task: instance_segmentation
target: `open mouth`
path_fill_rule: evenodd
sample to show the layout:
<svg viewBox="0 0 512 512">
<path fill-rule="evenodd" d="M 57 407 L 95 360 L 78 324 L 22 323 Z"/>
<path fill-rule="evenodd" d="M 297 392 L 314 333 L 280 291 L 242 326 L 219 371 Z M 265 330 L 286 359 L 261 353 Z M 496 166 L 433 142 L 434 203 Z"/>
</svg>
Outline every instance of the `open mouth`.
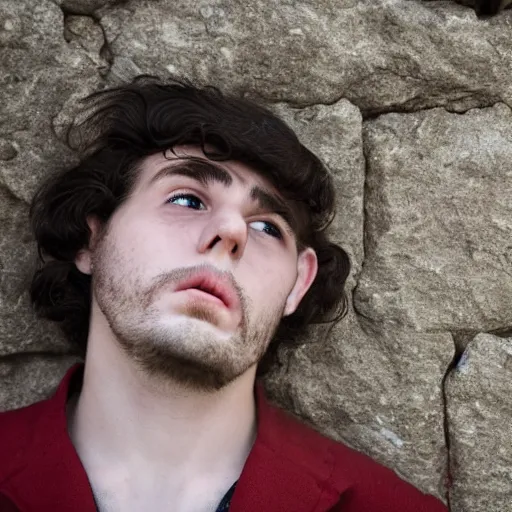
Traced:
<svg viewBox="0 0 512 512">
<path fill-rule="evenodd" d="M 200 287 L 191 287 L 181 291 L 191 291 L 196 292 L 194 291 L 200 292 L 201 295 L 206 295 L 208 298 L 213 299 L 221 303 L 226 307 L 228 307 L 227 305 L 222 298 L 208 290 Z"/>
<path fill-rule="evenodd" d="M 179 283 L 175 291 L 196 290 L 216 298 L 223 303 L 226 308 L 230 309 L 234 309 L 238 307 L 238 298 L 232 286 L 225 281 L 218 278 L 215 274 L 208 272 L 194 274 L 194 275 L 189 278 Z"/>
</svg>

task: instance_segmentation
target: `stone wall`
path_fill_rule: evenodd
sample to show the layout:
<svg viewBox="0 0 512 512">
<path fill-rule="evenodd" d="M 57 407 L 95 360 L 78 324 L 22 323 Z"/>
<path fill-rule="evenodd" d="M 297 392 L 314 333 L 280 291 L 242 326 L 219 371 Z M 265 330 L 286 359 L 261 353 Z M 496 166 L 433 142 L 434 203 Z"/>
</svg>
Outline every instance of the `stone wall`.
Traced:
<svg viewBox="0 0 512 512">
<path fill-rule="evenodd" d="M 50 394 L 68 367 L 76 360 L 54 325 L 36 319 L 30 310 L 26 291 L 36 256 L 27 223 L 28 202 L 42 177 L 77 160 L 65 143 L 65 133 L 78 99 L 91 91 L 129 79 L 140 73 L 186 75 L 263 101 L 284 118 L 333 171 L 338 190 L 338 215 L 331 234 L 350 254 L 354 266 L 347 288 L 351 300 L 349 315 L 331 331 L 316 328 L 297 350 L 283 350 L 266 384 L 271 398 L 327 435 L 343 441 L 386 464 L 416 486 L 445 500 L 454 512 L 512 512 L 512 184 L 512 10 L 479 19 L 471 8 L 448 1 L 394 0 L 204 1 L 2 0 L 0 10 L 0 410 L 29 404 Z"/>
</svg>

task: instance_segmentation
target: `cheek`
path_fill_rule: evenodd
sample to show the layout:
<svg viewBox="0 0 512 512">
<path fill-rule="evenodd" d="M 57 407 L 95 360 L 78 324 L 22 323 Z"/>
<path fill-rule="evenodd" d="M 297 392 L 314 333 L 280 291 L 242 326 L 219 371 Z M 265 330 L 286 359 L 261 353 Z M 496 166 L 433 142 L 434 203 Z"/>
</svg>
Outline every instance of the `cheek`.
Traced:
<svg viewBox="0 0 512 512">
<path fill-rule="evenodd" d="M 145 265 L 152 275 L 156 271 L 166 271 L 179 266 L 185 266 L 190 259 L 196 244 L 197 235 L 192 227 L 179 220 L 171 222 L 164 218 L 149 218 L 140 217 L 127 223 L 122 235 L 126 243 L 126 248 L 136 261 Z"/>
<path fill-rule="evenodd" d="M 255 306 L 259 308 L 263 305 L 276 305 L 281 303 L 285 300 L 295 283 L 296 275 L 296 261 L 288 258 L 270 258 L 263 259 L 258 259 L 257 264 L 250 264 L 250 262 L 243 268 L 244 274 L 242 282 L 246 292 L 251 298 Z"/>
</svg>

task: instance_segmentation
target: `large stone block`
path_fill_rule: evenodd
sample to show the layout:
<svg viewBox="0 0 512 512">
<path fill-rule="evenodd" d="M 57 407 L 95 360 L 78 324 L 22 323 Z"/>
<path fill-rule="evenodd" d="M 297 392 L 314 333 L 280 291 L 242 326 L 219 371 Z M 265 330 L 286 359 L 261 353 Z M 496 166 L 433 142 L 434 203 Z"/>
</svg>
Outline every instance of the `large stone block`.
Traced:
<svg viewBox="0 0 512 512">
<path fill-rule="evenodd" d="M 446 384 L 447 406 L 451 447 L 452 474 L 454 479 L 452 491 L 453 512 L 508 512 L 512 510 L 512 395 L 511 391 L 512 373 L 512 338 L 500 338 L 487 334 L 479 334 L 469 344 L 457 366 L 448 376 Z"/>
<path fill-rule="evenodd" d="M 364 132 L 367 162 L 366 227 L 366 252 L 364 266 L 355 296 L 355 305 L 358 312 L 373 320 L 390 326 L 406 325 L 418 330 L 489 331 L 512 325 L 512 311 L 509 305 L 512 294 L 512 139 L 510 135 L 512 112 L 508 106 L 499 104 L 491 108 L 471 111 L 463 115 L 451 114 L 439 109 L 404 115 L 388 114 L 366 123 Z"/>
<path fill-rule="evenodd" d="M 101 82 L 97 64 L 92 61 L 76 40 L 67 42 L 64 38 L 64 19 L 62 11 L 50 0 L 35 2 L 28 0 L 5 0 L 0 3 L 0 94 L 2 98 L 0 105 L 0 135 L 4 156 L 0 161 L 0 186 L 6 187 L 17 197 L 29 202 L 40 180 L 50 172 L 72 161 L 74 155 L 56 135 L 52 120 L 57 117 L 63 106 L 71 98 L 76 99 L 97 88 Z"/>
<path fill-rule="evenodd" d="M 512 64 L 510 25 L 512 13 L 508 12 L 484 22 L 479 20 L 473 10 L 450 2 L 428 2 L 404 0 L 384 0 L 306 1 L 295 3 L 258 0 L 248 4 L 229 0 L 213 0 L 205 2 L 131 0 L 118 6 L 102 9 L 99 14 L 114 56 L 111 81 L 124 80 L 140 72 L 182 74 L 260 96 L 272 101 L 286 101 L 303 105 L 317 103 L 331 104 L 344 96 L 368 114 L 399 109 L 412 110 L 443 105 L 458 110 L 512 99 L 512 88 L 508 73 Z"/>
</svg>

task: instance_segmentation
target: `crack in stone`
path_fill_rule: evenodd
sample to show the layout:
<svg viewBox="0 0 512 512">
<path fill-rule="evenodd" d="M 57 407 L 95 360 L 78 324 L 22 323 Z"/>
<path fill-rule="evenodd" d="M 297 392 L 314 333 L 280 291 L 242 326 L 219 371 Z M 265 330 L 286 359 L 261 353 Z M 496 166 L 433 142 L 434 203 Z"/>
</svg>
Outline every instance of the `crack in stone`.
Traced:
<svg viewBox="0 0 512 512">
<path fill-rule="evenodd" d="M 111 6 L 120 5 L 127 2 L 129 0 L 122 0 L 114 1 L 110 2 L 106 1 L 102 4 L 100 3 L 97 7 L 90 9 L 85 8 L 82 5 L 82 8 L 74 9 L 70 5 L 65 5 L 65 1 L 59 4 L 56 0 L 51 0 L 57 4 L 65 16 L 68 15 L 75 15 L 92 17 L 93 19 L 97 19 L 96 11 L 100 10 L 107 5 L 110 4 Z"/>
<path fill-rule="evenodd" d="M 43 351 L 28 351 L 24 352 L 19 352 L 0 355 L 0 364 L 4 363 L 5 364 L 13 365 L 26 363 L 32 360 L 46 360 L 53 361 L 57 359 L 67 359 L 70 357 L 79 357 L 79 355 L 73 352 Z"/>
<path fill-rule="evenodd" d="M 456 339 L 459 335 L 456 333 L 450 333 L 454 342 L 454 355 L 447 367 L 441 384 L 443 407 L 443 429 L 445 442 L 446 454 L 445 481 L 445 496 L 447 507 L 449 512 L 452 512 L 451 494 L 451 490 L 453 483 L 453 461 L 449 419 L 447 391 L 446 386 L 448 377 L 456 368 L 462 356 L 463 352 L 457 343 Z"/>
<path fill-rule="evenodd" d="M 98 68 L 98 72 L 102 78 L 105 78 L 109 73 L 112 67 L 114 59 L 114 55 L 108 40 L 105 28 L 101 22 L 101 17 L 94 12 L 86 13 L 68 8 L 63 5 L 59 4 L 54 0 L 53 1 L 60 9 L 63 15 L 63 36 L 65 41 L 69 43 L 69 38 L 66 37 L 66 18 L 69 16 L 81 16 L 89 18 L 100 28 L 103 39 L 103 43 L 98 53 L 100 58 L 106 62 L 108 66 Z M 123 4 L 122 0 L 118 3 Z"/>
<path fill-rule="evenodd" d="M 65 132 L 63 134 L 59 135 L 56 128 L 56 121 L 60 113 L 60 112 L 51 118 L 50 128 L 52 133 L 55 138 L 64 144 L 67 148 L 76 153 L 76 149 L 72 147 L 69 141 L 70 133 L 72 129 L 73 123 L 71 123 L 65 128 Z"/>
<path fill-rule="evenodd" d="M 351 103 L 355 106 L 360 109 L 360 107 L 344 95 L 338 96 L 331 100 L 322 101 L 316 102 L 299 101 L 282 99 L 278 100 L 274 98 L 269 98 L 262 95 L 261 97 L 271 105 L 276 104 L 284 104 L 288 106 L 293 109 L 304 109 L 317 106 L 332 106 L 336 104 L 341 100 L 345 99 Z M 251 94 L 247 91 L 243 91 L 243 96 Z"/>
<path fill-rule="evenodd" d="M 368 225 L 369 223 L 367 211 L 368 183 L 368 177 L 370 169 L 369 159 L 366 151 L 365 151 L 364 128 L 364 117 L 362 117 L 361 130 L 361 138 L 362 154 L 364 161 L 364 178 L 362 198 L 362 250 L 362 256 L 360 270 L 358 274 L 354 278 L 357 282 L 357 280 L 363 272 L 363 268 L 366 257 L 369 251 L 368 248 Z"/>
<path fill-rule="evenodd" d="M 445 488 L 446 492 L 445 496 L 449 512 L 452 512 L 451 493 L 451 489 L 453 485 L 454 479 L 453 469 L 454 465 L 450 432 L 450 425 L 448 409 L 447 386 L 447 380 L 450 374 L 455 371 L 462 357 L 468 343 L 473 339 L 477 332 L 469 331 L 459 331 L 450 333 L 454 342 L 455 353 L 445 372 L 442 381 L 443 419 L 443 426 L 446 450 L 446 473 Z M 489 334 L 506 338 L 512 336 L 512 326 L 508 326 L 492 331 L 488 331 Z"/>
<path fill-rule="evenodd" d="M 283 103 L 287 105 L 291 108 L 302 109 L 318 106 L 332 106 L 344 99 L 349 102 L 360 110 L 364 122 L 376 119 L 383 115 L 390 114 L 409 114 L 442 108 L 449 113 L 460 115 L 465 115 L 469 110 L 491 108 L 498 104 L 504 104 L 511 108 L 512 106 L 503 99 L 492 98 L 494 100 L 475 106 L 471 106 L 461 110 L 454 110 L 449 106 L 459 101 L 471 98 L 476 91 L 472 91 L 449 100 L 448 104 L 441 104 L 415 109 L 411 109 L 407 107 L 407 103 L 401 104 L 397 104 L 387 107 L 382 107 L 375 109 L 364 109 L 348 96 L 342 95 L 332 100 L 315 102 L 303 102 L 291 100 L 279 100 L 266 98 L 269 104 L 276 104 Z"/>
<path fill-rule="evenodd" d="M 3 177 L 0 173 L 0 189 L 8 194 L 8 196 L 14 199 L 15 201 L 20 202 L 27 205 L 29 204 L 25 199 L 10 188 L 3 178 Z"/>
<path fill-rule="evenodd" d="M 512 336 L 512 326 L 507 326 L 493 330 L 487 331 L 487 333 L 502 338 L 511 338 Z"/>
<path fill-rule="evenodd" d="M 457 101 L 472 97 L 470 94 L 466 94 L 452 100 L 450 100 L 449 104 L 441 105 L 437 105 L 416 109 L 409 109 L 404 105 L 402 106 L 396 105 L 392 107 L 378 110 L 370 113 L 367 111 L 362 110 L 363 117 L 363 121 L 373 120 L 378 118 L 383 115 L 394 113 L 399 114 L 412 114 L 412 113 L 428 111 L 440 108 L 443 108 L 446 112 L 457 115 L 465 115 L 468 111 L 476 109 L 484 109 L 491 108 L 498 104 L 504 104 L 508 105 L 505 101 L 495 99 L 491 102 L 477 106 L 473 106 L 463 110 L 455 110 L 450 108 L 450 104 L 456 103 Z"/>
<path fill-rule="evenodd" d="M 100 58 L 102 58 L 108 65 L 106 69 L 100 71 L 100 75 L 104 78 L 109 74 L 111 69 L 114 62 L 114 54 L 112 50 L 111 46 L 108 40 L 105 28 L 102 24 L 100 18 L 97 23 L 101 30 L 103 36 L 104 42 L 99 52 Z"/>
</svg>

